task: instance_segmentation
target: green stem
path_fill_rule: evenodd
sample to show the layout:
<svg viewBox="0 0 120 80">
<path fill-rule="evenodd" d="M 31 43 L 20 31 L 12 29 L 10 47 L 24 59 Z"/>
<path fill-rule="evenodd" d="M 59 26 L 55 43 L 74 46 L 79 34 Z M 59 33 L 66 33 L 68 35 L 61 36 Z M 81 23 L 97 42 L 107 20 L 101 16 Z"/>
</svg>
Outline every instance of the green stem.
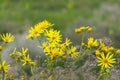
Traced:
<svg viewBox="0 0 120 80">
<path fill-rule="evenodd" d="M 2 80 L 6 79 L 5 78 L 5 72 L 3 70 L 2 75 Z"/>
</svg>

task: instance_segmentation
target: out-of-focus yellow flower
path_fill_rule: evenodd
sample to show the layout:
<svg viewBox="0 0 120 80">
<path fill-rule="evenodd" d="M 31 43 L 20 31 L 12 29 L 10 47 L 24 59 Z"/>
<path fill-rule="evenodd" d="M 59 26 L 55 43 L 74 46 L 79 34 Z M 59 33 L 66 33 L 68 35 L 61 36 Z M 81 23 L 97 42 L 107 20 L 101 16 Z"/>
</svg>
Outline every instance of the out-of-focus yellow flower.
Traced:
<svg viewBox="0 0 120 80">
<path fill-rule="evenodd" d="M 16 48 L 14 48 L 13 52 L 12 52 L 9 54 L 11 58 L 15 58 Z"/>
<path fill-rule="evenodd" d="M 88 32 L 90 32 L 94 29 L 93 28 L 88 26 Z"/>
<path fill-rule="evenodd" d="M 94 29 L 92 27 L 88 26 L 83 26 L 79 28 L 77 28 L 76 27 L 75 32 L 78 33 L 82 32 L 86 30 L 89 32 L 90 32 Z"/>
<path fill-rule="evenodd" d="M 25 56 L 26 52 L 27 54 L 28 48 L 24 49 L 26 48 L 22 47 L 22 52 L 18 52 L 16 53 L 20 56 Z"/>
<path fill-rule="evenodd" d="M 27 56 L 23 56 L 23 59 L 21 61 L 23 62 L 23 66 L 28 65 L 35 65 L 35 61 L 34 63 L 29 56 L 29 53 Z"/>
<path fill-rule="evenodd" d="M 5 34 L 1 34 L 0 36 L 2 40 L 6 43 L 8 43 L 14 41 L 14 36 L 10 34 L 12 33 L 7 33 Z"/>
<path fill-rule="evenodd" d="M 8 68 L 11 66 L 8 64 L 6 64 L 6 61 L 2 61 L 0 64 L 0 71 L 2 71 L 6 73 L 7 71 L 8 73 Z"/>
<path fill-rule="evenodd" d="M 120 50 L 119 48 L 116 52 L 116 54 L 120 54 Z"/>
<path fill-rule="evenodd" d="M 52 50 L 51 48 L 51 53 L 49 54 L 51 58 L 52 59 L 56 58 L 58 56 L 62 56 L 63 54 L 63 52 L 58 48 L 53 48 Z"/>
<path fill-rule="evenodd" d="M 114 54 L 111 54 L 110 52 L 106 54 L 103 52 L 99 55 L 101 56 L 97 56 L 98 67 L 99 66 L 101 66 L 101 69 L 107 69 L 108 67 L 108 69 L 113 66 L 114 63 L 116 63 L 115 59 L 116 60 L 114 57 Z"/>
<path fill-rule="evenodd" d="M 0 46 L 0 50 L 1 52 L 3 48 L 1 44 Z"/>
<path fill-rule="evenodd" d="M 61 42 L 61 38 L 62 40 L 61 36 L 63 35 L 60 35 L 60 31 L 55 30 L 51 29 L 49 31 L 47 30 L 46 29 L 45 36 L 47 36 L 47 40 L 51 42 Z"/>
<path fill-rule="evenodd" d="M 102 53 L 98 50 L 96 50 L 95 53 L 96 56 L 98 56 Z"/>
<path fill-rule="evenodd" d="M 71 43 L 70 39 L 66 38 L 66 40 L 64 44 L 67 46 L 69 46 L 72 42 Z"/>
<path fill-rule="evenodd" d="M 81 46 L 85 47 L 87 45 L 83 42 L 82 41 Z"/>
<path fill-rule="evenodd" d="M 67 50 L 67 52 L 72 58 L 76 58 L 78 56 L 78 52 L 76 50 L 78 49 L 76 47 L 72 46 Z"/>
<path fill-rule="evenodd" d="M 87 27 L 83 26 L 79 28 L 76 28 L 75 31 L 77 33 L 79 33 L 87 29 Z"/>
<path fill-rule="evenodd" d="M 87 47 L 89 48 L 93 47 L 97 47 L 99 45 L 97 40 L 93 40 L 95 39 L 91 37 L 89 38 L 88 39 Z"/>
</svg>

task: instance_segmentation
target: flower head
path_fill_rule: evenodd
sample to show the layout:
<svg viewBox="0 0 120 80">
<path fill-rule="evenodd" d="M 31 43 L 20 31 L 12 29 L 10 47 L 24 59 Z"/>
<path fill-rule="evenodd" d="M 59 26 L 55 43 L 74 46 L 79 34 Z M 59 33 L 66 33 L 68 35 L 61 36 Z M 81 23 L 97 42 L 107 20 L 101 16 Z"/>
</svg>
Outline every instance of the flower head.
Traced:
<svg viewBox="0 0 120 80">
<path fill-rule="evenodd" d="M 72 46 L 67 50 L 67 52 L 72 58 L 76 58 L 78 56 L 78 52 L 76 50 L 78 49 L 76 47 Z"/>
<path fill-rule="evenodd" d="M 6 61 L 2 61 L 0 64 L 0 71 L 7 72 L 8 72 L 8 69 L 10 65 L 5 63 L 7 62 Z"/>
<path fill-rule="evenodd" d="M 2 40 L 6 43 L 8 43 L 14 41 L 14 36 L 9 33 L 5 33 L 7 34 L 1 34 L 0 36 Z"/>
<path fill-rule="evenodd" d="M 89 38 L 88 39 L 87 47 L 89 48 L 93 47 L 97 47 L 98 45 L 98 41 L 97 40 L 93 40 L 95 39 L 91 37 Z"/>
<path fill-rule="evenodd" d="M 49 31 L 47 30 L 46 29 L 45 36 L 47 36 L 47 40 L 51 42 L 61 42 L 61 38 L 62 40 L 61 36 L 63 35 L 60 35 L 60 31 L 55 30 L 51 29 Z"/>
<path fill-rule="evenodd" d="M 46 20 L 43 21 L 35 25 L 33 26 L 35 27 L 31 27 L 30 31 L 29 29 L 29 35 L 28 33 L 27 38 L 32 38 L 40 36 L 40 34 L 44 32 L 47 28 L 54 25 L 55 24 L 52 24 Z"/>
<path fill-rule="evenodd" d="M 28 54 L 27 56 L 23 56 L 23 59 L 21 61 L 23 62 L 23 66 L 28 65 L 35 65 L 35 61 L 34 63 L 29 56 Z"/>
<path fill-rule="evenodd" d="M 101 56 L 97 56 L 98 67 L 99 66 L 101 66 L 101 69 L 107 69 L 108 67 L 108 69 L 113 66 L 113 65 L 116 61 L 115 60 L 117 59 L 114 58 L 114 54 L 111 54 L 110 52 L 105 55 L 105 53 L 103 52 L 99 55 Z"/>
</svg>

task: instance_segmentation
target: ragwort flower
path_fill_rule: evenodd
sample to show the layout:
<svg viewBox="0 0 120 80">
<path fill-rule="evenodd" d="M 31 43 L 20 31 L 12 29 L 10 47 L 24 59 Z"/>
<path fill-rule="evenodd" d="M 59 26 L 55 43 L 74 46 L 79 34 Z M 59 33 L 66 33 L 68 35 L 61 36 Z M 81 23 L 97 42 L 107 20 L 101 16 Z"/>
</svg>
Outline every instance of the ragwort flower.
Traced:
<svg viewBox="0 0 120 80">
<path fill-rule="evenodd" d="M 110 52 L 106 54 L 103 52 L 99 55 L 101 56 L 97 56 L 98 67 L 99 66 L 101 66 L 101 69 L 108 69 L 113 66 L 114 63 L 116 63 L 115 59 L 116 60 L 114 57 L 114 54 L 111 54 Z"/>
<path fill-rule="evenodd" d="M 2 61 L 2 63 L 0 63 L 0 71 L 7 72 L 8 72 L 8 68 L 11 66 L 8 64 L 6 64 L 6 61 Z"/>
<path fill-rule="evenodd" d="M 88 39 L 87 48 L 96 47 L 99 45 L 97 40 L 93 40 L 95 39 L 91 37 L 89 38 Z"/>
<path fill-rule="evenodd" d="M 29 31 L 29 35 L 28 33 L 27 38 L 32 38 L 40 36 L 40 34 L 44 32 L 47 28 L 53 26 L 55 24 L 52 24 L 46 20 L 43 21 L 37 24 L 33 27 L 32 26 L 30 30 Z"/>
<path fill-rule="evenodd" d="M 58 42 L 61 42 L 61 38 L 62 40 L 61 36 L 63 35 L 60 35 L 60 31 L 55 30 L 51 29 L 49 31 L 47 30 L 46 29 L 45 36 L 47 36 L 47 40 L 51 42 L 56 42 L 54 43 Z"/>
<path fill-rule="evenodd" d="M 0 36 L 2 40 L 6 43 L 8 43 L 14 41 L 14 36 L 9 33 L 5 33 L 7 34 L 1 34 Z"/>
</svg>

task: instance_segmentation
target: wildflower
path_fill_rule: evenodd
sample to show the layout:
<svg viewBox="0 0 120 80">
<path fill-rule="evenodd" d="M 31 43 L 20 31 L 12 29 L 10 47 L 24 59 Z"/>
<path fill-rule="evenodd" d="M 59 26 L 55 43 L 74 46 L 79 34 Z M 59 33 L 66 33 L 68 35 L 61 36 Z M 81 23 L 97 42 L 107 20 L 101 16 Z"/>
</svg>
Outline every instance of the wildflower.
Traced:
<svg viewBox="0 0 120 80">
<path fill-rule="evenodd" d="M 21 61 L 23 62 L 23 66 L 30 64 L 31 65 L 35 65 L 35 61 L 34 63 L 29 56 L 28 54 L 27 56 L 23 56 L 23 59 Z"/>
<path fill-rule="evenodd" d="M 112 55 L 110 52 L 105 55 L 105 53 L 103 52 L 99 55 L 101 56 L 97 56 L 98 67 L 99 66 L 101 66 L 102 71 L 103 69 L 107 69 L 108 67 L 108 69 L 113 66 L 113 65 L 116 61 L 115 62 L 116 58 L 115 60 L 113 53 Z"/>
<path fill-rule="evenodd" d="M 30 31 L 29 29 L 29 35 L 28 33 L 27 39 L 40 36 L 39 27 L 35 26 L 37 27 L 31 27 Z"/>
<path fill-rule="evenodd" d="M 72 43 L 70 40 L 71 39 L 66 38 L 65 45 L 68 46 Z"/>
<path fill-rule="evenodd" d="M 0 71 L 7 72 L 8 72 L 8 68 L 11 66 L 8 64 L 6 64 L 6 61 L 2 61 L 2 63 L 0 63 Z"/>
<path fill-rule="evenodd" d="M 97 40 L 93 40 L 95 39 L 91 37 L 89 38 L 88 39 L 87 47 L 89 48 L 93 47 L 97 47 L 98 45 L 98 41 Z"/>
<path fill-rule="evenodd" d="M 120 54 L 120 49 L 119 49 L 115 52 L 118 54 Z"/>
<path fill-rule="evenodd" d="M 25 56 L 26 52 L 27 54 L 28 48 L 25 49 L 23 46 L 22 51 L 23 52 L 18 52 L 16 53 L 20 56 Z"/>
<path fill-rule="evenodd" d="M 74 31 L 77 33 L 83 32 L 82 31 L 86 30 L 87 27 L 83 26 L 79 28 L 74 29 L 76 30 Z"/>
<path fill-rule="evenodd" d="M 14 36 L 9 33 L 5 33 L 7 34 L 1 34 L 0 36 L 2 40 L 6 43 L 8 43 L 14 41 Z"/>
<path fill-rule="evenodd" d="M 47 30 L 46 29 L 45 36 L 47 36 L 47 40 L 51 42 L 61 42 L 61 38 L 62 40 L 61 36 L 63 35 L 60 35 L 60 31 L 55 30 L 51 29 L 49 31 Z"/>
<path fill-rule="evenodd" d="M 11 56 L 9 57 L 15 58 L 16 48 L 14 48 L 13 52 L 9 54 Z"/>
<path fill-rule="evenodd" d="M 58 56 L 62 56 L 63 54 L 63 52 L 58 48 L 52 48 L 50 54 L 49 54 L 51 59 L 53 59 L 57 57 Z"/>
<path fill-rule="evenodd" d="M 81 46 L 85 47 L 87 45 L 83 42 L 82 41 Z"/>
<path fill-rule="evenodd" d="M 42 32 L 43 31 L 47 28 L 53 26 L 55 24 L 52 24 L 46 20 L 45 20 L 41 22 L 34 26 L 39 26 L 39 28 Z"/>
<path fill-rule="evenodd" d="M 0 45 L 0 51 L 2 51 L 3 47 L 2 49 L 2 45 Z"/>
<path fill-rule="evenodd" d="M 74 58 L 78 56 L 78 52 L 76 50 L 78 49 L 76 47 L 72 46 L 67 50 L 67 53 L 73 58 Z"/>
<path fill-rule="evenodd" d="M 46 20 L 43 21 L 37 24 L 33 27 L 31 27 L 30 31 L 29 29 L 29 34 L 27 35 L 27 39 L 36 37 L 40 36 L 40 34 L 44 32 L 46 29 L 47 28 L 51 26 L 53 26 L 53 24 L 52 24 Z"/>
<path fill-rule="evenodd" d="M 102 53 L 98 50 L 96 50 L 95 53 L 96 56 L 98 56 Z"/>
<path fill-rule="evenodd" d="M 91 26 L 90 28 L 88 25 L 88 30 L 87 28 L 88 32 L 91 32 L 93 30 Z"/>
</svg>

